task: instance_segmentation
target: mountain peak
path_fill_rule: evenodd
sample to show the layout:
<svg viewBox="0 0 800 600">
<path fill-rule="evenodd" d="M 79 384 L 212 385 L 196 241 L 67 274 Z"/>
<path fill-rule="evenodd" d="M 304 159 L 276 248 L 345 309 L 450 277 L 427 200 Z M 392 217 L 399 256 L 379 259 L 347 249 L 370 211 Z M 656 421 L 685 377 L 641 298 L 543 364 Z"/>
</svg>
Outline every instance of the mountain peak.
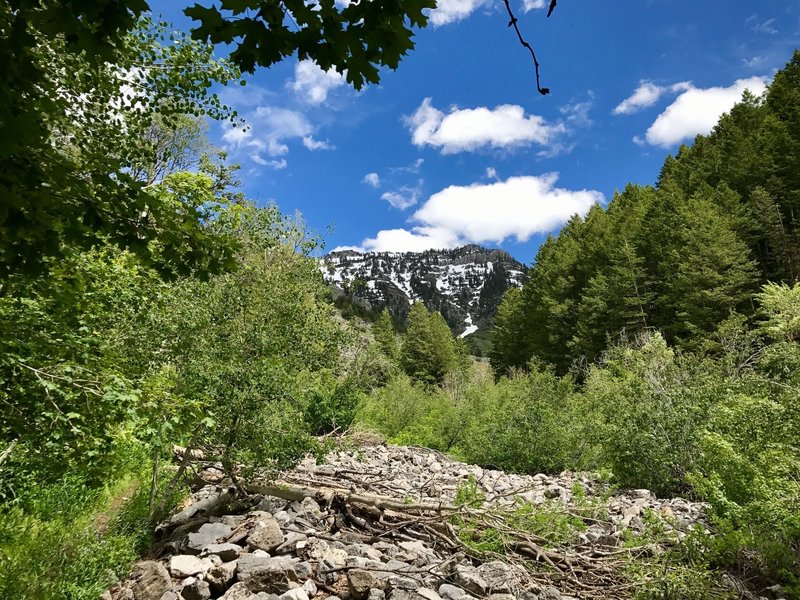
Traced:
<svg viewBox="0 0 800 600">
<path fill-rule="evenodd" d="M 329 253 L 320 262 L 321 271 L 338 299 L 348 300 L 368 311 L 378 312 L 387 307 L 397 322 L 404 323 L 413 302 L 422 301 L 431 310 L 438 310 L 445 318 L 455 334 L 468 335 L 490 328 L 499 303 L 508 288 L 521 286 L 526 278 L 528 268 L 503 250 L 487 248 L 472 244 L 448 250 L 428 250 L 421 252 L 361 252 L 353 250 L 342 250 Z"/>
</svg>

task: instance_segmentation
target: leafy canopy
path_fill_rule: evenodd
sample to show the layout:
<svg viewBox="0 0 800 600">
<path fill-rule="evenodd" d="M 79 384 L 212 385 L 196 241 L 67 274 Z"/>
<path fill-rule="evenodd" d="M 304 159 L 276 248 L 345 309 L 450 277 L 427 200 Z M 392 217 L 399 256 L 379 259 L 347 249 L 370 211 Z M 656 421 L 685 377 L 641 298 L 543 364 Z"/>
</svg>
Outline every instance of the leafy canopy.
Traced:
<svg viewBox="0 0 800 600">
<path fill-rule="evenodd" d="M 343 75 L 358 90 L 366 83 L 379 83 L 379 67 L 397 68 L 402 57 L 414 48 L 412 27 L 425 27 L 428 19 L 422 10 L 436 7 L 435 0 L 394 0 L 356 1 L 339 8 L 333 0 L 308 3 L 303 0 L 222 0 L 220 8 L 195 5 L 185 10 L 186 15 L 200 22 L 191 34 L 197 39 L 236 45 L 229 58 L 244 71 L 251 72 L 258 66 L 268 67 L 296 53 L 301 60 L 311 59 L 324 70 L 334 69 Z"/>
</svg>

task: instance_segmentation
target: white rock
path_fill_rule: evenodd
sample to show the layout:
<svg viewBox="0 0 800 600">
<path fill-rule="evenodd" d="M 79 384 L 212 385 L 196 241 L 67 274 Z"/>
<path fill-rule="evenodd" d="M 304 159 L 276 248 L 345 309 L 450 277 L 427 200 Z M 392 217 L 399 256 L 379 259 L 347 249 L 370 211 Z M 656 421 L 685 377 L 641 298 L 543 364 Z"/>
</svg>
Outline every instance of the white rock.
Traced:
<svg viewBox="0 0 800 600">
<path fill-rule="evenodd" d="M 211 561 L 206 558 L 202 558 L 192 555 L 179 555 L 171 557 L 169 565 L 169 570 L 172 576 L 177 579 L 181 579 L 195 575 L 204 574 L 209 570 L 215 566 Z"/>
</svg>

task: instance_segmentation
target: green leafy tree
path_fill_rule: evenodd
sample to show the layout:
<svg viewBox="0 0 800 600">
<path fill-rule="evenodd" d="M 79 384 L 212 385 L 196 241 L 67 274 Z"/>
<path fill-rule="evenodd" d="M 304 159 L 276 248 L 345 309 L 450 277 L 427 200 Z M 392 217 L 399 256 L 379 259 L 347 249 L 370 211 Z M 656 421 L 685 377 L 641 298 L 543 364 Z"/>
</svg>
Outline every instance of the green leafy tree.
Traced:
<svg viewBox="0 0 800 600">
<path fill-rule="evenodd" d="M 627 239 L 623 238 L 618 248 L 612 252 L 608 266 L 591 278 L 582 295 L 579 310 L 579 319 L 575 329 L 576 333 L 571 345 L 578 354 L 583 354 L 590 360 L 594 360 L 607 344 L 608 338 L 623 332 L 627 335 L 636 335 L 648 327 L 647 315 L 654 295 L 648 291 L 647 274 L 644 268 L 644 259 L 638 256 L 634 247 Z"/>
<path fill-rule="evenodd" d="M 129 249 L 142 259 L 155 264 L 165 274 L 185 274 L 200 268 L 214 272 L 231 266 L 232 250 L 223 240 L 215 239 L 203 225 L 209 218 L 208 211 L 197 206 L 167 204 L 147 186 L 176 165 L 166 155 L 178 149 L 184 157 L 193 142 L 184 135 L 188 130 L 187 115 L 233 120 L 233 114 L 208 90 L 213 83 L 226 83 L 239 75 L 231 64 L 214 59 L 210 48 L 166 29 L 166 25 L 141 20 L 134 30 L 127 11 L 101 1 L 98 12 L 88 11 L 79 15 L 86 23 L 69 23 L 72 5 L 22 2 L 16 10 L 7 4 L 0 8 L 0 28 L 4 42 L 0 53 L 8 59 L 3 90 L 13 90 L 0 119 L 0 191 L 4 199 L 0 214 L 0 274 L 43 272 L 73 249 L 86 249 L 105 242 Z M 172 137 L 172 148 L 153 139 L 155 129 Z M 168 265 L 154 259 L 151 242 L 155 242 Z M 105 32 L 91 32 L 94 25 L 110 28 Z M 149 176 L 140 176 L 145 165 L 151 170 Z M 194 262 L 202 256 L 202 267 Z"/>
<path fill-rule="evenodd" d="M 282 217 L 275 207 L 259 208 L 246 204 L 234 206 L 218 226 L 234 231 L 242 247 L 235 272 L 215 276 L 206 282 L 189 278 L 178 283 L 152 327 L 160 333 L 160 360 L 175 367 L 173 395 L 198 400 L 202 415 L 182 431 L 185 441 L 216 456 L 231 474 L 239 463 L 254 468 L 286 467 L 310 447 L 309 429 L 304 419 L 307 403 L 330 391 L 330 381 L 318 373 L 337 370 L 343 331 L 333 317 L 333 308 L 328 302 L 328 291 L 313 259 L 303 254 L 314 249 L 314 241 L 306 238 L 298 222 Z"/>
<path fill-rule="evenodd" d="M 112 463 L 129 414 L 136 409 L 140 396 L 133 374 L 119 368 L 118 356 L 113 350 L 114 332 L 132 326 L 141 310 L 147 310 L 161 285 L 157 278 L 130 255 L 112 250 L 100 250 L 69 257 L 46 281 L 15 276 L 5 280 L 0 298 L 0 402 L 4 407 L 0 420 L 0 445 L 16 447 L 10 457 L 11 470 L 0 479 L 7 487 L 0 494 L 14 496 L 32 480 L 44 485 L 71 471 L 79 470 L 85 479 L 98 483 Z"/>
<path fill-rule="evenodd" d="M 301 60 L 311 59 L 324 70 L 334 69 L 343 74 L 357 90 L 367 83 L 378 83 L 381 67 L 396 69 L 403 56 L 413 49 L 413 27 L 425 27 L 429 19 L 423 11 L 435 7 L 435 0 L 401 0 L 397 2 L 352 2 L 343 8 L 330 1 L 313 7 L 300 0 L 278 1 L 246 0 L 238 2 L 223 2 L 220 8 L 195 5 L 185 10 L 186 15 L 200 22 L 193 32 L 195 38 L 234 45 L 230 59 L 245 71 L 252 72 L 256 66 L 268 67 L 296 53 Z"/>
<path fill-rule="evenodd" d="M 736 234 L 727 215 L 723 214 L 715 203 L 705 199 L 696 199 L 681 211 L 684 224 L 679 233 L 678 241 L 679 247 L 674 250 L 677 260 L 669 276 L 661 302 L 664 307 L 675 315 L 676 321 L 673 326 L 665 325 L 664 330 L 679 338 L 686 347 L 696 347 L 700 340 L 707 338 L 730 313 L 745 304 L 753 292 L 757 277 L 756 265 L 751 258 L 749 248 Z"/>
</svg>

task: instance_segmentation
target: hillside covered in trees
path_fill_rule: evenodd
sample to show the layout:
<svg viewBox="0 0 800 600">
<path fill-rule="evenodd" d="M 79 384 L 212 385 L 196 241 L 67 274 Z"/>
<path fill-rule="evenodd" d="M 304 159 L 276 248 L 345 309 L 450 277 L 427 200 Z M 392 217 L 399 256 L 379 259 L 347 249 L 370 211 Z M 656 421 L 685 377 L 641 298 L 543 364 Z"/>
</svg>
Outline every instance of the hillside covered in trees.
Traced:
<svg viewBox="0 0 800 600">
<path fill-rule="evenodd" d="M 723 585 L 720 573 L 727 571 L 755 591 L 779 581 L 784 597 L 800 598 L 800 325 L 798 156 L 800 149 L 800 53 L 796 53 L 761 98 L 748 93 L 710 133 L 666 160 L 656 187 L 628 186 L 605 207 L 595 205 L 584 218 L 577 216 L 541 246 L 524 288 L 508 290 L 498 312 L 491 356 L 492 373 L 477 366 L 452 369 L 434 386 L 400 360 L 401 372 L 362 403 L 358 418 L 400 443 L 424 445 L 454 454 L 465 460 L 525 473 L 607 469 L 623 488 L 648 488 L 660 495 L 680 494 L 710 502 L 715 535 L 699 535 L 659 566 L 665 578 L 643 598 L 687 598 L 741 597 L 742 589 Z M 432 352 L 414 363 L 434 365 L 440 359 Z M 421 345 L 409 332 L 400 349 Z"/>
<path fill-rule="evenodd" d="M 794 284 L 800 275 L 800 202 L 798 172 L 800 152 L 800 54 L 796 53 L 791 62 L 777 74 L 763 98 L 748 94 L 722 119 L 708 136 L 698 136 L 693 145 L 666 159 L 655 187 L 630 185 L 615 195 L 606 209 L 596 204 L 584 218 L 576 216 L 556 236 L 552 236 L 539 248 L 528 283 L 520 293 L 507 294 L 494 338 L 493 366 L 501 372 L 525 366 L 533 356 L 555 366 L 563 374 L 579 361 L 589 365 L 623 332 L 632 339 L 644 331 L 660 331 L 668 342 L 680 349 L 711 356 L 721 351 L 726 330 L 759 320 L 754 295 L 766 282 Z"/>
</svg>

